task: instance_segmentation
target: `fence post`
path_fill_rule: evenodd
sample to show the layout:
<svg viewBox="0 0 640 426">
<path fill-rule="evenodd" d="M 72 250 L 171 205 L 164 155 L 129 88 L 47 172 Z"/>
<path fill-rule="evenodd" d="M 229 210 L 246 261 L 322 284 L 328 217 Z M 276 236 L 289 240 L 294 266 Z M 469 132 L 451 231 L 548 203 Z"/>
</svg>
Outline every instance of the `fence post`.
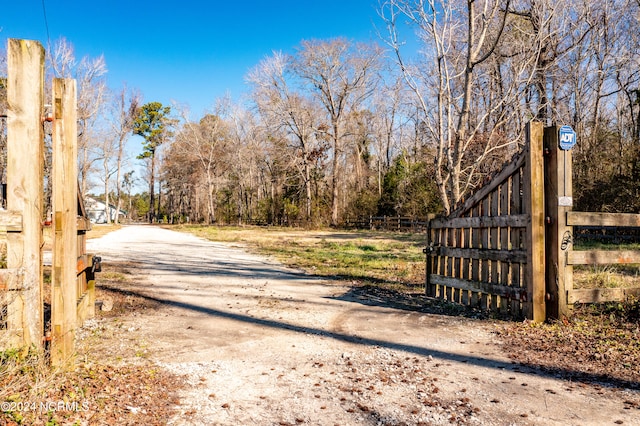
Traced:
<svg viewBox="0 0 640 426">
<path fill-rule="evenodd" d="M 572 210 L 572 155 L 571 150 L 560 150 L 557 126 L 544 129 L 545 155 L 545 162 L 547 181 L 545 192 L 546 213 L 548 224 L 546 228 L 546 245 L 547 257 L 546 272 L 547 294 L 546 306 L 548 317 L 558 319 L 568 316 L 571 308 L 568 304 L 568 292 L 573 286 L 573 266 L 567 264 L 567 252 L 573 239 L 573 228 L 567 225 L 567 212 Z"/>
<path fill-rule="evenodd" d="M 18 270 L 19 280 L 17 295 L 9 307 L 8 329 L 16 332 L 16 343 L 42 349 L 43 335 L 43 298 L 42 242 L 43 198 L 44 132 L 43 128 L 44 94 L 44 65 L 45 53 L 41 44 L 36 41 L 9 39 L 7 53 L 8 72 L 7 93 L 8 106 L 7 163 L 7 210 L 22 212 L 22 231 L 7 233 L 7 268 Z"/>
<path fill-rule="evenodd" d="M 53 220 L 52 224 L 53 234 L 52 302 L 52 336 L 51 359 L 53 365 L 62 365 L 70 361 L 74 351 L 75 330 L 77 325 L 77 308 L 78 292 L 77 279 L 78 247 L 77 224 L 78 205 L 77 172 L 77 130 L 76 85 L 75 80 L 55 78 L 53 82 L 53 158 L 52 165 L 53 191 L 52 196 Z"/>
<path fill-rule="evenodd" d="M 528 122 L 526 129 L 526 139 L 527 159 L 523 177 L 525 181 L 523 199 L 525 211 L 529 212 L 530 220 L 527 227 L 526 238 L 526 246 L 528 262 L 525 278 L 528 297 L 532 298 L 523 303 L 523 312 L 526 317 L 531 319 L 535 322 L 545 321 L 545 262 L 544 189 L 543 134 L 543 124 L 539 122 Z"/>
</svg>

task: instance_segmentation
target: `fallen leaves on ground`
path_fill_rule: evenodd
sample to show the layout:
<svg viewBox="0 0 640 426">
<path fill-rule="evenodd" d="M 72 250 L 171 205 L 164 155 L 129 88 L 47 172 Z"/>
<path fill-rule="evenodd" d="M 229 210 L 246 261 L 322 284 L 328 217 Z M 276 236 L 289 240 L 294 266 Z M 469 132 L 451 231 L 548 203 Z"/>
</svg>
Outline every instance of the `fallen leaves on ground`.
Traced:
<svg viewBox="0 0 640 426">
<path fill-rule="evenodd" d="M 506 323 L 499 333 L 505 351 L 514 361 L 529 367 L 538 368 L 571 380 L 592 383 L 599 383 L 612 387 L 621 387 L 640 390 L 640 323 L 637 316 L 638 303 L 609 305 L 579 309 L 569 318 L 549 323 L 535 324 L 530 322 L 516 323 Z"/>
<path fill-rule="evenodd" d="M 30 389 L 12 390 L 12 395 L 3 395 L 0 399 L 14 402 L 13 410 L 0 412 L 0 425 L 25 424 L 33 425 L 44 424 L 139 425 L 163 425 L 173 412 L 178 401 L 174 395 L 176 390 L 180 388 L 181 382 L 176 376 L 149 366 L 118 366 L 94 364 L 77 367 L 74 371 L 63 373 L 53 373 L 32 383 Z M 38 387 L 42 390 L 34 392 Z"/>
</svg>

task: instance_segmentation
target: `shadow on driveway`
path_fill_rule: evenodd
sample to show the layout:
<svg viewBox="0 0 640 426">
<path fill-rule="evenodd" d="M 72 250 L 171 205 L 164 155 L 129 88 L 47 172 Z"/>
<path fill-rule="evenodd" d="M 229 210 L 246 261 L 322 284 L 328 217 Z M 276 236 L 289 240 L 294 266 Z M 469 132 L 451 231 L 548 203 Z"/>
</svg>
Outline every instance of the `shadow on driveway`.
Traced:
<svg viewBox="0 0 640 426">
<path fill-rule="evenodd" d="M 160 298 L 148 295 L 138 291 L 125 290 L 109 286 L 99 286 L 103 291 L 130 296 L 136 296 L 148 301 L 162 305 L 196 312 L 213 317 L 228 319 L 274 329 L 279 329 L 299 333 L 316 335 L 364 346 L 381 347 L 393 350 L 398 350 L 422 356 L 428 356 L 445 361 L 451 361 L 500 370 L 510 370 L 522 373 L 555 379 L 559 378 L 586 383 L 597 383 L 604 386 L 616 388 L 640 389 L 640 383 L 633 381 L 617 380 L 605 375 L 588 373 L 574 369 L 565 369 L 559 368 L 551 369 L 531 364 L 518 364 L 491 359 L 478 356 L 464 355 L 426 348 L 418 345 L 405 344 L 331 331 L 318 328 L 302 326 L 281 321 L 257 318 L 241 314 L 228 312 L 198 305 Z M 360 288 L 352 288 L 339 299 L 350 301 L 362 301 L 366 294 L 362 292 Z M 375 300 L 367 305 L 382 306 L 396 308 L 392 305 L 384 304 L 382 300 Z M 405 304 L 406 310 L 425 312 L 421 309 L 415 309 Z"/>
</svg>

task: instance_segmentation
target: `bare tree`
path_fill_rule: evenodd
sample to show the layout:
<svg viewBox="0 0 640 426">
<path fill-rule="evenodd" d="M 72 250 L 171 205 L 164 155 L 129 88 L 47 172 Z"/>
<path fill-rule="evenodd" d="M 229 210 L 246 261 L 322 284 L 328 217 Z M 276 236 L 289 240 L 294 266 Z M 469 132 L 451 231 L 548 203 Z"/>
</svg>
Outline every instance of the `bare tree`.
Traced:
<svg viewBox="0 0 640 426">
<path fill-rule="evenodd" d="M 304 185 L 305 203 L 305 219 L 310 220 L 312 213 L 312 201 L 311 178 L 312 158 L 317 151 L 319 142 L 316 137 L 319 112 L 315 105 L 300 92 L 291 87 L 296 84 L 295 75 L 291 74 L 292 58 L 276 52 L 272 56 L 261 61 L 259 65 L 249 73 L 248 79 L 254 86 L 253 97 L 264 122 L 277 131 L 282 130 L 290 136 L 292 144 L 292 157 L 300 160 L 295 162 L 299 167 L 302 180 Z"/>
<path fill-rule="evenodd" d="M 106 62 L 102 55 L 97 58 L 83 57 L 78 63 L 76 60 L 73 45 L 63 38 L 56 42 L 50 56 L 51 60 L 50 65 L 56 76 L 64 78 L 75 78 L 77 82 L 78 151 L 79 155 L 79 172 L 81 190 L 83 194 L 87 191 L 89 174 L 93 163 L 98 160 L 95 154 L 96 148 L 99 143 L 96 129 L 98 125 L 97 120 L 105 105 L 107 89 L 105 76 L 107 72 Z"/>
<path fill-rule="evenodd" d="M 175 107 L 178 111 L 183 121 L 181 130 L 178 134 L 174 143 L 173 150 L 183 150 L 189 153 L 191 157 L 195 158 L 206 184 L 207 223 L 213 223 L 216 219 L 216 207 L 217 177 L 221 175 L 224 170 L 229 129 L 227 124 L 222 117 L 226 114 L 227 100 L 220 100 L 217 105 L 215 113 L 206 115 L 197 123 L 190 120 L 188 112 L 186 108 Z"/>
<path fill-rule="evenodd" d="M 128 198 L 128 219 L 131 220 L 132 218 L 132 189 L 134 184 L 137 179 L 133 176 L 135 171 L 130 171 L 125 173 L 124 173 L 123 177 L 122 186 L 125 190 L 127 194 Z"/>
<path fill-rule="evenodd" d="M 435 146 L 435 177 L 445 211 L 450 212 L 479 181 L 478 173 L 484 162 L 515 139 L 499 133 L 503 124 L 514 117 L 513 108 L 506 107 L 517 103 L 521 87 L 530 80 L 532 59 L 523 58 L 512 70 L 508 80 L 499 71 L 496 76 L 492 62 L 500 45 L 509 16 L 510 0 L 497 1 L 451 0 L 391 0 L 383 3 L 380 12 L 388 28 L 387 43 L 393 50 L 406 82 L 413 92 L 424 117 L 424 131 Z M 422 61 L 408 61 L 400 36 L 398 22 L 400 18 L 407 19 L 415 30 L 421 46 Z M 500 90 L 492 90 L 492 72 L 502 83 Z"/>
<path fill-rule="evenodd" d="M 580 0 L 570 0 L 562 2 L 550 0 L 522 0 L 507 4 L 505 8 L 514 19 L 519 18 L 517 29 L 518 37 L 526 43 L 521 50 L 526 55 L 535 58 L 530 90 L 534 93 L 532 106 L 536 119 L 549 125 L 557 114 L 561 97 L 558 88 L 562 79 L 562 68 L 567 65 L 563 60 L 584 41 L 586 37 L 594 27 L 594 22 L 591 15 L 591 2 L 584 2 Z"/>
<path fill-rule="evenodd" d="M 238 105 L 232 105 L 228 120 L 230 126 L 229 137 L 229 155 L 236 160 L 230 162 L 230 174 L 236 185 L 235 191 L 236 195 L 237 217 L 239 224 L 252 218 L 252 212 L 258 193 L 259 164 L 262 158 L 262 150 L 259 142 L 260 130 L 255 117 L 249 110 L 242 108 Z"/>
<path fill-rule="evenodd" d="M 105 213 L 105 217 L 106 223 L 111 223 L 112 210 L 110 198 L 110 182 L 114 173 L 117 171 L 113 164 L 113 160 L 117 150 L 117 141 L 112 138 L 110 134 L 105 134 L 99 138 L 103 141 L 96 148 L 99 153 L 99 157 L 102 163 L 102 169 L 103 173 L 102 176 L 104 193 Z M 117 218 L 119 211 L 116 211 L 116 218 Z"/>
<path fill-rule="evenodd" d="M 407 95 L 406 89 L 401 78 L 394 78 L 393 84 L 384 86 L 373 95 L 372 103 L 372 109 L 375 119 L 374 127 L 375 137 L 377 184 L 378 195 L 382 195 L 382 179 L 384 175 L 389 168 L 396 149 L 398 149 L 400 145 L 402 137 L 402 128 L 407 115 L 403 110 L 403 100 Z"/>
<path fill-rule="evenodd" d="M 337 225 L 339 218 L 340 184 L 341 163 L 344 152 L 347 118 L 352 111 L 357 111 L 364 101 L 368 99 L 375 88 L 382 55 L 382 51 L 378 46 L 369 44 L 353 44 L 341 38 L 325 41 L 314 40 L 302 42 L 295 59 L 294 72 L 303 79 L 308 89 L 324 109 L 327 124 L 319 128 L 330 142 L 332 147 L 331 194 L 331 225 Z"/>
<path fill-rule="evenodd" d="M 116 211 L 119 212 L 122 207 L 122 195 L 121 190 L 122 186 L 121 179 L 126 143 L 134 128 L 134 123 L 141 100 L 141 94 L 135 90 L 128 90 L 125 85 L 116 95 L 112 97 L 110 120 L 111 127 L 116 144 L 116 178 L 115 182 L 116 188 Z M 119 217 L 118 213 L 114 222 L 118 223 Z"/>
</svg>

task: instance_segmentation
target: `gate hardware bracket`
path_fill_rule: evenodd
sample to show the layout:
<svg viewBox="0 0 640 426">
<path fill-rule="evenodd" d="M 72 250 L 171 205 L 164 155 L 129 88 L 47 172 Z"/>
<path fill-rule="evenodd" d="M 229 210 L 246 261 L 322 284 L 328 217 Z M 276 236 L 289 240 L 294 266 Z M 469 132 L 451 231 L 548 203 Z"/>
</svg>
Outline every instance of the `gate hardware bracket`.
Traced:
<svg viewBox="0 0 640 426">
<path fill-rule="evenodd" d="M 423 249 L 423 253 L 427 255 L 431 255 L 435 250 L 434 244 L 432 242 L 431 244 Z"/>
<path fill-rule="evenodd" d="M 97 272 L 101 272 L 101 257 L 97 256 L 94 256 L 92 260 L 92 264 L 91 271 L 93 273 Z"/>
</svg>

